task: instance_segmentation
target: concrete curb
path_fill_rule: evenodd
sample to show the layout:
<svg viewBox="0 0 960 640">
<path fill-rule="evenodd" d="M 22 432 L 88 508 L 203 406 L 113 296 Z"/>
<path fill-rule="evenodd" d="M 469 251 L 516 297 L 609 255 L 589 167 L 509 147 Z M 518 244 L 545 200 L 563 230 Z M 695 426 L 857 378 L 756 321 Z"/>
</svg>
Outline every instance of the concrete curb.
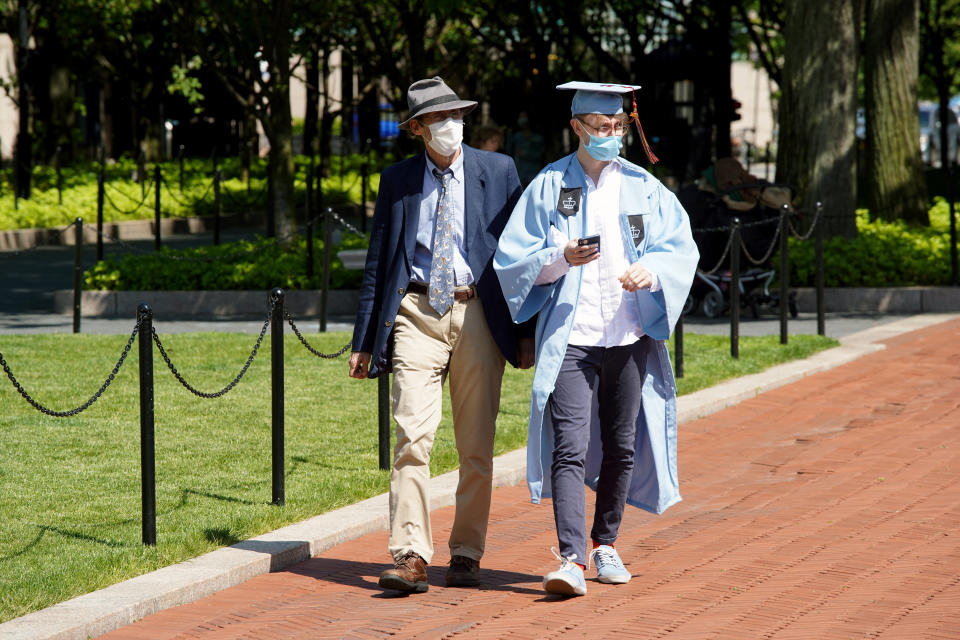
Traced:
<svg viewBox="0 0 960 640">
<path fill-rule="evenodd" d="M 71 246 L 75 245 L 75 231 L 61 232 L 65 226 L 58 228 L 37 228 L 0 231 L 0 250 L 19 250 L 28 249 L 40 245 Z M 155 220 L 149 219 L 114 222 L 105 222 L 103 226 L 103 236 L 105 241 L 121 241 L 151 239 L 155 236 Z M 162 218 L 160 222 L 161 237 L 176 234 L 196 234 L 212 232 L 215 223 L 212 215 L 202 217 L 174 217 Z M 246 214 L 224 214 L 220 219 L 221 229 L 249 226 L 259 218 Z M 96 220 L 84 219 L 83 236 L 84 244 L 95 244 L 97 240 Z"/>
<path fill-rule="evenodd" d="M 135 321 L 138 304 L 145 302 L 149 304 L 158 318 L 218 319 L 240 317 L 264 316 L 269 308 L 269 291 L 83 291 L 81 295 L 81 316 L 87 318 L 118 318 L 127 317 Z M 322 295 L 322 290 L 292 290 L 286 292 L 285 309 L 296 317 L 305 315 L 320 316 Z M 327 316 L 355 315 L 359 298 L 359 290 L 329 290 L 327 305 Z M 56 290 L 54 294 L 54 312 L 58 314 L 73 314 L 73 290 Z"/>
<path fill-rule="evenodd" d="M 859 287 L 825 288 L 824 293 L 825 312 L 913 314 L 918 313 L 939 313 L 960 311 L 960 287 L 917 286 L 881 288 Z M 816 312 L 816 290 L 812 288 L 795 288 L 798 309 L 802 312 Z"/>
<path fill-rule="evenodd" d="M 143 301 L 149 302 L 156 313 L 183 318 L 217 318 L 258 315 L 269 293 L 265 291 L 211 291 L 82 291 L 81 296 L 81 317 L 135 317 L 136 306 Z M 852 288 L 827 288 L 824 293 L 826 312 L 911 314 L 920 313 L 939 313 L 960 311 L 960 287 Z M 319 314 L 320 290 L 287 291 L 287 308 L 294 314 Z M 327 313 L 334 315 L 355 314 L 359 291 L 355 290 L 330 290 Z M 809 288 L 795 289 L 798 308 L 801 312 L 816 313 L 816 291 Z M 59 290 L 54 292 L 54 312 L 60 314 L 73 314 L 73 290 Z"/>
<path fill-rule="evenodd" d="M 360 502 L 120 583 L 0 624 L 0 640 L 80 640 L 100 635 L 129 624 L 158 611 L 196 600 L 264 573 L 278 570 L 322 552 L 338 544 L 388 527 L 388 495 L 383 494 Z M 724 409 L 761 393 L 846 363 L 885 347 L 880 343 L 895 336 L 943 322 L 960 316 L 955 313 L 915 316 L 876 327 L 842 338 L 841 345 L 804 360 L 777 366 L 760 373 L 733 380 L 681 397 L 678 401 L 679 420 L 681 424 Z M 494 486 L 512 486 L 525 479 L 526 449 L 520 449 L 497 457 L 494 462 Z M 453 504 L 458 475 L 456 469 L 431 480 L 431 510 Z"/>
</svg>

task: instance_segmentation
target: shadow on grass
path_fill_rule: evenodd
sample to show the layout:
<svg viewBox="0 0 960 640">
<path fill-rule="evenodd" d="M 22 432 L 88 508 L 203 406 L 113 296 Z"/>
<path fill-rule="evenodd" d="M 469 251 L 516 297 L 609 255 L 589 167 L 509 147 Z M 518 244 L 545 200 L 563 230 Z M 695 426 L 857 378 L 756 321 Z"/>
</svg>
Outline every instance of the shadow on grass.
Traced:
<svg viewBox="0 0 960 640">
<path fill-rule="evenodd" d="M 204 538 L 209 542 L 223 546 L 229 546 L 240 542 L 242 539 L 233 534 L 229 529 L 223 528 L 208 528 L 203 531 Z"/>
<path fill-rule="evenodd" d="M 45 534 L 46 532 L 46 528 L 41 526 L 36 536 L 20 550 L 5 556 L 0 557 L 0 562 L 8 561 L 25 554 L 38 544 Z"/>
</svg>

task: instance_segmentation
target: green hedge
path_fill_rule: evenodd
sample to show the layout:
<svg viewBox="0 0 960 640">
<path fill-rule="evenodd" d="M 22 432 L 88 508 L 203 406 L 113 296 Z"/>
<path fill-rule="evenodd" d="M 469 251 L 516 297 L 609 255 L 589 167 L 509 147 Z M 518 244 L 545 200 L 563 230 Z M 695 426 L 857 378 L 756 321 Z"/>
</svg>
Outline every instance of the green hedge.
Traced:
<svg viewBox="0 0 960 640">
<path fill-rule="evenodd" d="M 62 169 L 62 205 L 58 200 L 55 168 L 38 166 L 33 172 L 30 200 L 14 200 L 12 169 L 0 174 L 0 230 L 62 227 L 81 217 L 89 224 L 96 220 L 99 163 L 77 163 Z M 161 212 L 164 217 L 183 217 L 212 215 L 214 211 L 213 166 L 211 159 L 185 159 L 184 164 L 184 189 L 180 191 L 180 170 L 178 161 L 160 163 L 164 185 L 161 189 Z M 136 181 L 136 163 L 127 157 L 108 164 L 105 171 L 104 221 L 109 222 L 149 219 L 155 217 L 154 164 L 147 164 L 148 188 Z M 265 161 L 259 158 L 251 168 L 249 185 L 242 178 L 239 158 L 223 158 L 217 163 L 223 179 L 221 185 L 221 210 L 224 214 L 265 210 L 267 186 Z M 324 205 L 359 203 L 362 197 L 361 166 L 364 158 L 356 155 L 332 159 L 331 176 L 323 178 Z M 306 158 L 299 156 L 295 158 L 296 175 L 295 196 L 297 203 L 305 202 L 306 176 L 309 166 Z M 371 198 L 379 184 L 378 168 L 371 165 L 367 197 Z"/>
<path fill-rule="evenodd" d="M 266 290 L 278 286 L 287 290 L 322 289 L 323 240 L 314 241 L 314 276 L 308 277 L 306 273 L 306 241 L 302 238 L 290 248 L 283 248 L 270 238 L 258 238 L 252 241 L 237 241 L 214 246 L 177 250 L 163 248 L 157 253 L 141 255 L 130 254 L 119 257 L 110 256 L 86 271 L 84 275 L 84 288 L 90 290 Z M 335 251 L 367 247 L 366 237 L 345 234 L 341 242 L 334 247 L 331 262 L 331 289 L 355 289 L 359 287 L 362 274 L 361 270 L 346 270 Z"/>
<path fill-rule="evenodd" d="M 823 242 L 825 285 L 829 287 L 845 287 L 941 286 L 950 284 L 951 271 L 948 203 L 939 197 L 930 211 L 931 227 L 910 226 L 902 222 L 870 221 L 867 210 L 857 210 L 858 237 L 854 239 L 832 238 Z M 815 245 L 812 237 L 804 242 L 794 237 L 789 240 L 790 282 L 791 286 L 815 286 Z M 779 267 L 779 256 L 773 262 Z M 960 210 L 954 209 L 959 217 Z"/>
</svg>

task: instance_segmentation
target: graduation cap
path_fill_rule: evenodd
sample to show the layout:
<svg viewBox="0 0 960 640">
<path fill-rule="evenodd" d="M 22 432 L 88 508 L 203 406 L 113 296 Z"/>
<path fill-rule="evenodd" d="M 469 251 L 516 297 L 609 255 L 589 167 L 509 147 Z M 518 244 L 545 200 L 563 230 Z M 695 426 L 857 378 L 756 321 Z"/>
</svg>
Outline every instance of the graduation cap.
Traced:
<svg viewBox="0 0 960 640">
<path fill-rule="evenodd" d="M 624 112 L 622 94 L 631 92 L 633 109 L 629 116 L 636 126 L 645 153 L 652 164 L 658 163 L 658 159 L 649 146 L 639 121 L 634 90 L 640 89 L 641 85 L 572 81 L 556 86 L 558 90 L 576 90 L 571 105 L 571 115 L 594 113 L 608 115 L 616 115 Z"/>
</svg>

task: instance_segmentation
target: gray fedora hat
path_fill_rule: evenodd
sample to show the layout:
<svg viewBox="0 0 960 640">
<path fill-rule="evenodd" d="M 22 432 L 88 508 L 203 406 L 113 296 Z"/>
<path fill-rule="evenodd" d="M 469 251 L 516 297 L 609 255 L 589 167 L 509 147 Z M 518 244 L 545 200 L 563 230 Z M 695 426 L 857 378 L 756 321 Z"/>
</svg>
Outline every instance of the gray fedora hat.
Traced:
<svg viewBox="0 0 960 640">
<path fill-rule="evenodd" d="M 449 88 L 438 75 L 432 78 L 420 80 L 410 85 L 407 94 L 409 113 L 408 117 L 398 125 L 400 129 L 408 129 L 410 120 L 428 113 L 462 108 L 469 112 L 477 105 L 477 101 L 461 100 L 453 90 Z"/>
</svg>

